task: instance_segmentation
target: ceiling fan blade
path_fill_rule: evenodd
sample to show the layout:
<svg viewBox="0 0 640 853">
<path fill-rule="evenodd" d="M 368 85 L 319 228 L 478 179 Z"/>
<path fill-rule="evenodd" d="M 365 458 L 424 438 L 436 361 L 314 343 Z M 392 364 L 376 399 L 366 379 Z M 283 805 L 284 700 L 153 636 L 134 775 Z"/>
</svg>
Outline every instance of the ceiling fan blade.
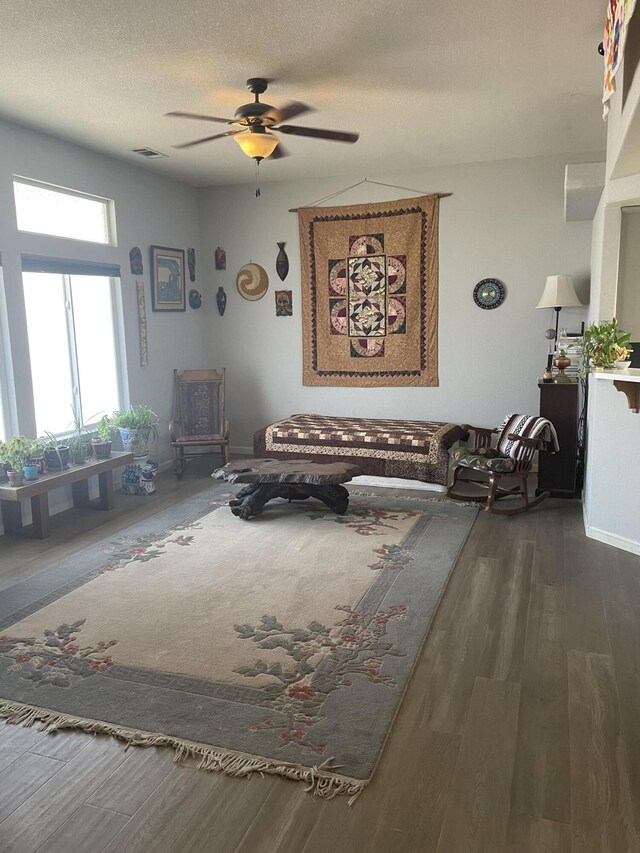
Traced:
<svg viewBox="0 0 640 853">
<path fill-rule="evenodd" d="M 216 139 L 236 135 L 247 131 L 244 130 L 233 130 L 202 138 L 185 143 L 174 145 L 173 148 L 180 149 L 187 149 Z"/>
<path fill-rule="evenodd" d="M 226 123 L 231 124 L 233 120 L 224 118 L 178 111 L 173 111 L 165 114 L 165 116 L 170 117 L 188 118 L 205 121 L 211 121 L 221 123 Z"/>
<path fill-rule="evenodd" d="M 282 125 L 273 129 L 277 132 L 294 135 L 349 143 L 355 143 L 359 138 L 359 134 L 347 132 L 297 126 Z"/>
<path fill-rule="evenodd" d="M 270 160 L 281 159 L 285 157 L 289 156 L 289 152 L 280 142 L 268 158 Z"/>
<path fill-rule="evenodd" d="M 312 112 L 313 108 L 303 103 L 295 101 L 290 101 L 280 107 L 276 107 L 268 111 L 262 118 L 272 118 L 275 123 L 280 123 L 307 112 Z"/>
</svg>

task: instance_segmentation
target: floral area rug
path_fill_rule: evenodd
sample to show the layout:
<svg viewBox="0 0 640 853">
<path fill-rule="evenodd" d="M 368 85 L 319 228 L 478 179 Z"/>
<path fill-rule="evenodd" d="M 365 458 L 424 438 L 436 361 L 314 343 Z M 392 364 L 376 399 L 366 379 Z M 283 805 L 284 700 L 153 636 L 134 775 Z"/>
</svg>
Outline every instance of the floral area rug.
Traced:
<svg viewBox="0 0 640 853">
<path fill-rule="evenodd" d="M 166 745 L 175 748 L 177 760 L 196 756 L 200 767 L 242 777 L 258 771 L 302 781 L 318 796 L 358 795 L 371 778 L 439 598 L 477 512 L 472 508 L 434 499 L 353 495 L 347 515 L 337 517 L 319 502 L 272 502 L 260 517 L 247 522 L 234 517 L 226 506 L 228 496 L 217 487 L 146 520 L 3 592 L 0 603 L 0 715 L 11 722 L 112 734 L 136 745 Z"/>
</svg>

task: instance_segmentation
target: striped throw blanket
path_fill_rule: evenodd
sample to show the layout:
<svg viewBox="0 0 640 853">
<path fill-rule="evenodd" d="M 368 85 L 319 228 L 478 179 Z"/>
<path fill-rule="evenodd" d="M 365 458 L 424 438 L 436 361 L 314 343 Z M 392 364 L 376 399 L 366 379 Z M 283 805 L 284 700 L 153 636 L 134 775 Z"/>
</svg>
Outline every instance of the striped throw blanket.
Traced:
<svg viewBox="0 0 640 853">
<path fill-rule="evenodd" d="M 554 453 L 560 450 L 557 434 L 554 426 L 549 420 L 541 417 L 521 414 L 508 414 L 501 427 L 501 432 L 496 449 L 508 457 L 519 459 L 524 455 L 525 448 L 520 442 L 509 440 L 508 436 L 514 434 L 523 437 L 536 438 L 541 441 L 545 450 Z"/>
</svg>

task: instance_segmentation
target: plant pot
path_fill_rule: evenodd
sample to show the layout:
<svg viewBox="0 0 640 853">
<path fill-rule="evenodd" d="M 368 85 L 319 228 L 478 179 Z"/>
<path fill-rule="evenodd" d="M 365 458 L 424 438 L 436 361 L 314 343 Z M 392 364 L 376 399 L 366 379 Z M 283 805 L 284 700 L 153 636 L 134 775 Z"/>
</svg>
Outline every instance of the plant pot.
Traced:
<svg viewBox="0 0 640 853">
<path fill-rule="evenodd" d="M 135 458 L 146 457 L 148 454 L 148 447 L 149 437 L 151 432 L 150 428 L 140 429 L 127 429 L 118 427 L 124 450 L 127 452 L 132 452 Z"/>
<path fill-rule="evenodd" d="M 42 474 L 46 471 L 46 462 L 43 455 L 36 457 L 31 457 L 30 462 L 31 465 L 37 465 L 39 469 L 39 473 Z"/>
<path fill-rule="evenodd" d="M 40 471 L 39 464 L 30 464 L 24 466 L 22 470 L 23 470 L 24 478 L 26 480 L 35 480 L 38 478 Z"/>
<path fill-rule="evenodd" d="M 47 470 L 52 471 L 57 471 L 66 469 L 68 467 L 70 455 L 69 447 L 65 445 L 61 445 L 56 449 L 46 449 L 44 452 L 44 456 Z"/>
<path fill-rule="evenodd" d="M 110 458 L 112 447 L 112 441 L 105 442 L 101 441 L 92 441 L 92 446 L 94 454 L 97 459 L 106 459 Z"/>
<path fill-rule="evenodd" d="M 23 485 L 24 479 L 24 473 L 22 469 L 15 471 L 11 470 L 7 472 L 8 481 L 10 486 L 14 487 L 18 487 Z"/>
</svg>

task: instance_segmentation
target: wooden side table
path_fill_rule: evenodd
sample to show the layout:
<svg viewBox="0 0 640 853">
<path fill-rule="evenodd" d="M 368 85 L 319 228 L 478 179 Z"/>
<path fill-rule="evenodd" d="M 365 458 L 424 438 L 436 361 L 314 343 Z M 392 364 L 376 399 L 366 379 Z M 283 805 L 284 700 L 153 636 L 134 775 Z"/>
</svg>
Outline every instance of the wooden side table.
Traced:
<svg viewBox="0 0 640 853">
<path fill-rule="evenodd" d="M 544 451 L 539 452 L 537 494 L 547 490 L 551 497 L 564 498 L 579 498 L 580 488 L 578 481 L 578 452 L 579 384 L 578 379 L 563 383 L 538 383 L 540 391 L 540 416 L 548 419 L 554 426 L 558 435 L 560 450 L 554 454 Z"/>
</svg>

